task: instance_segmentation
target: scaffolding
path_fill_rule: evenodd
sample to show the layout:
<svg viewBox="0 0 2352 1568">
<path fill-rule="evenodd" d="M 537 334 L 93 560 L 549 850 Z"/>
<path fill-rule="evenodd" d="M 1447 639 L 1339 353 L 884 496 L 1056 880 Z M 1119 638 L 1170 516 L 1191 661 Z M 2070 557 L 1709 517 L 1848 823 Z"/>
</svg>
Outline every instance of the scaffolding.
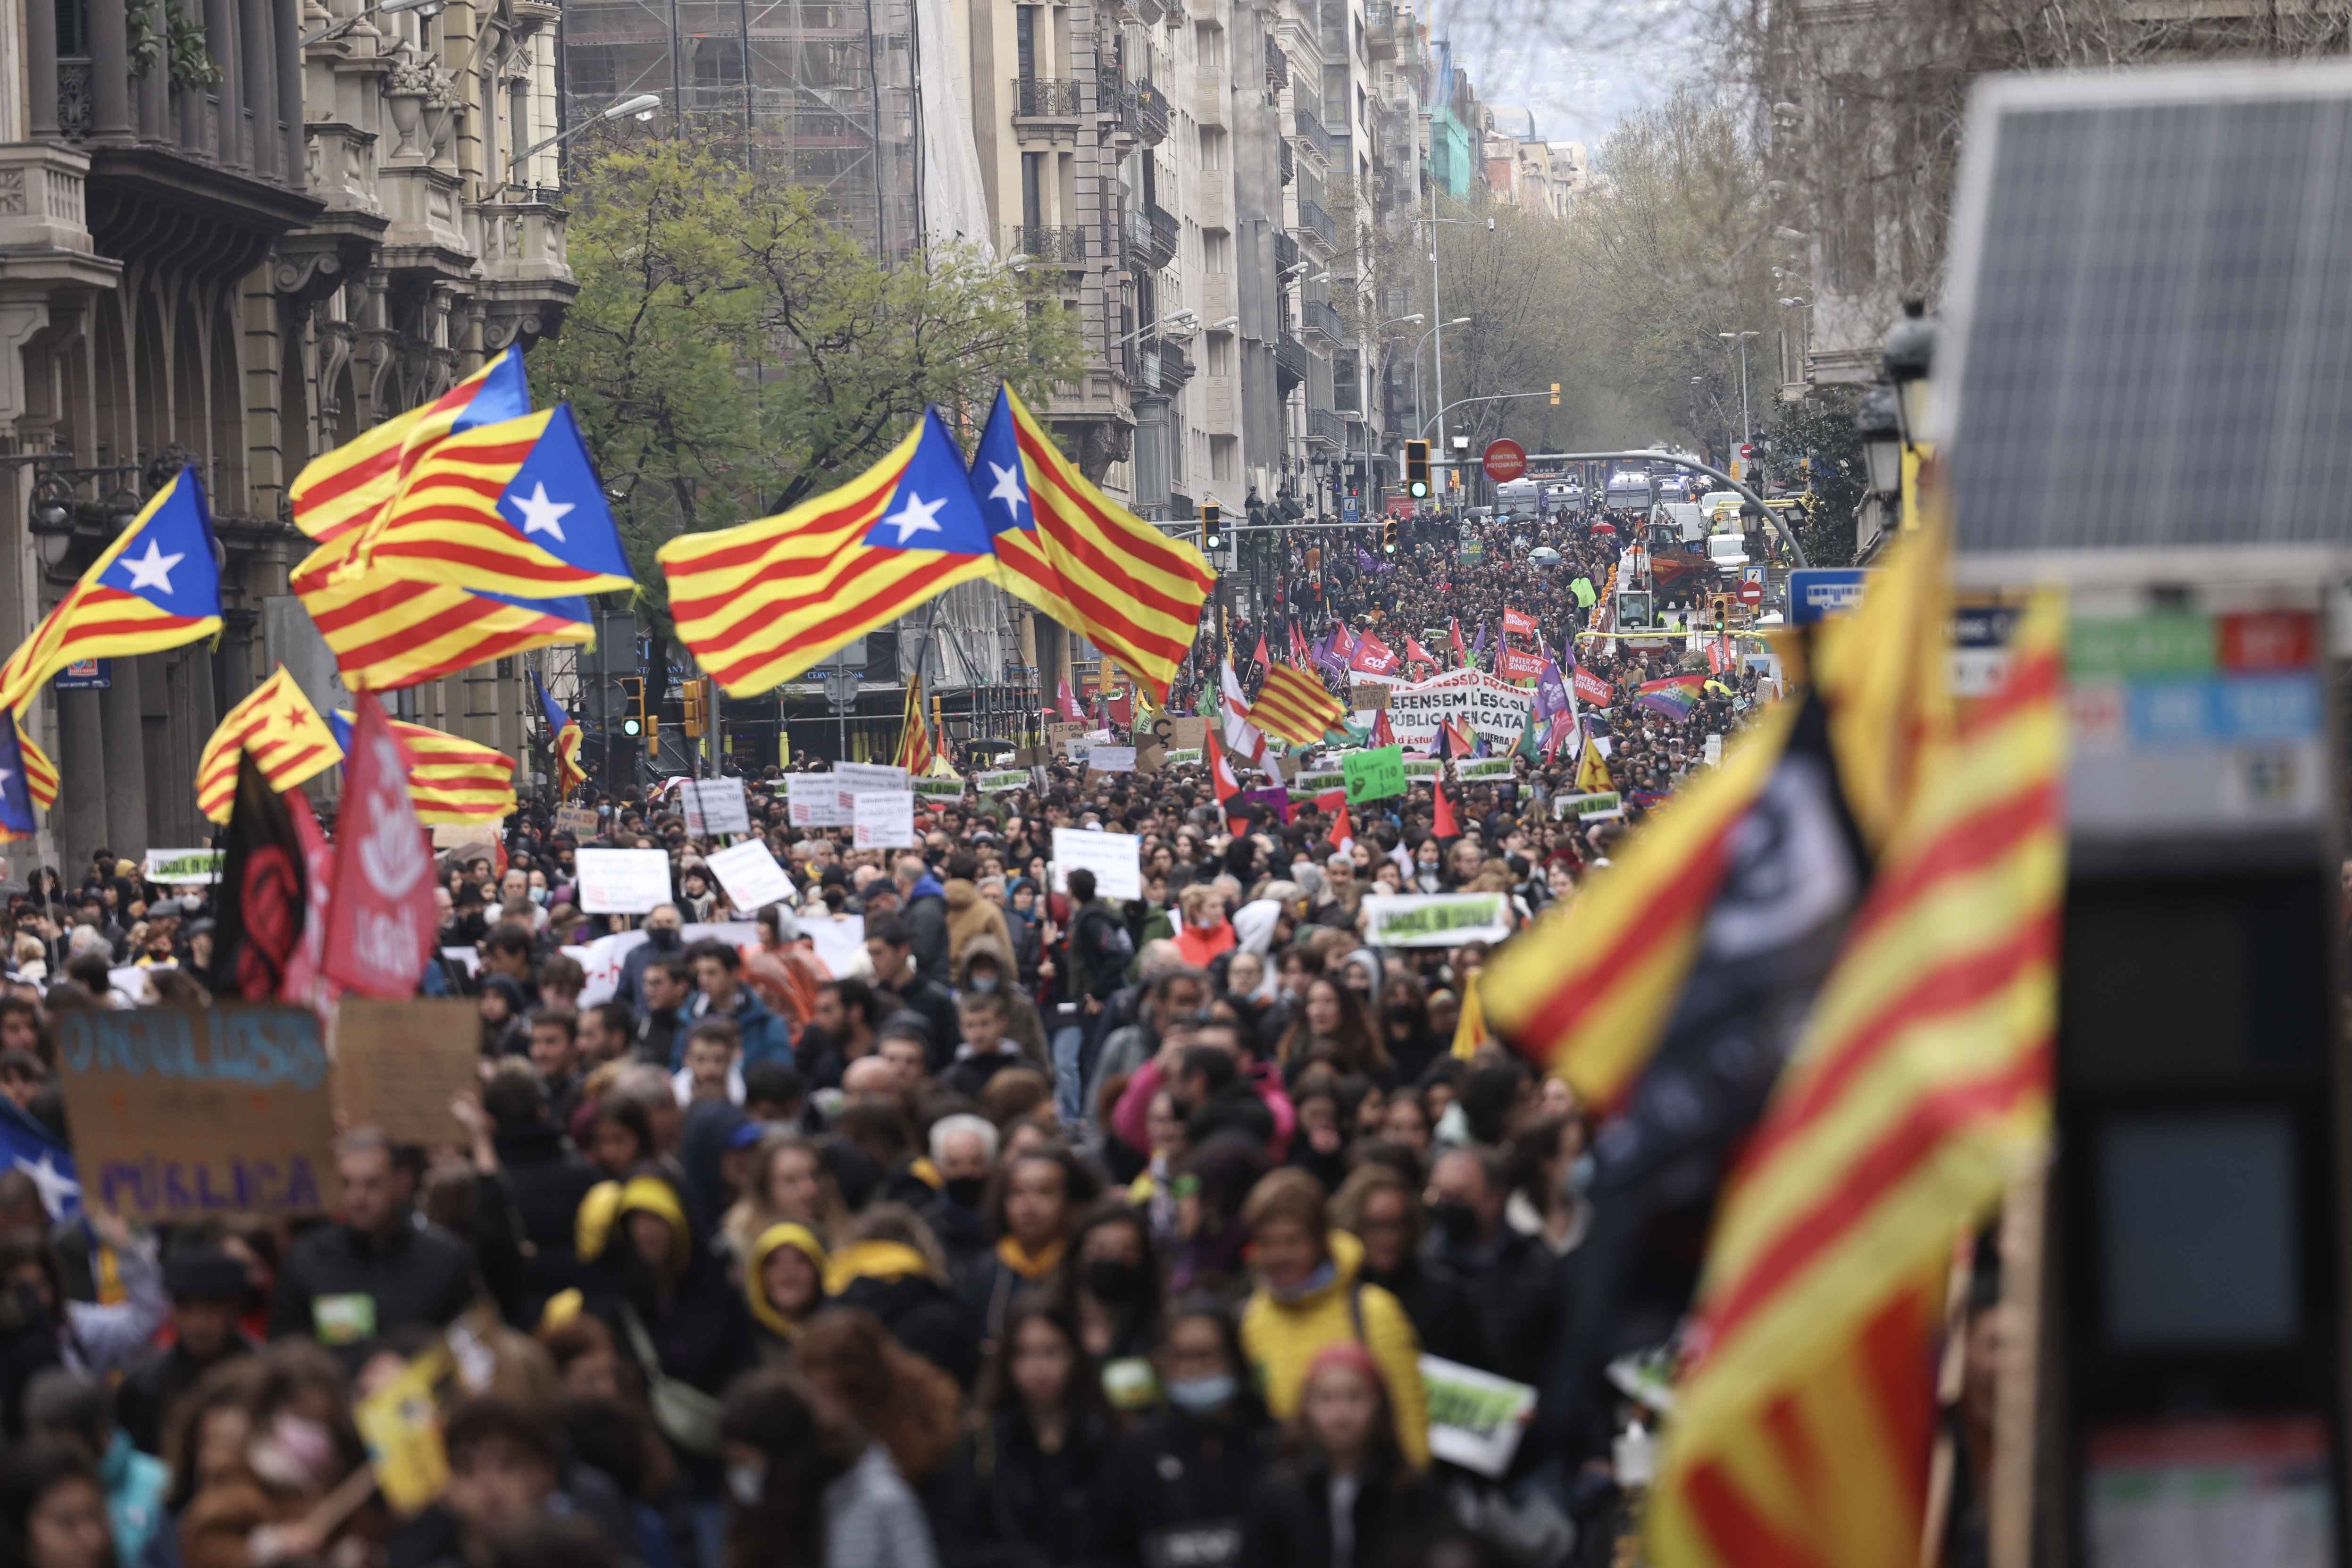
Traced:
<svg viewBox="0 0 2352 1568">
<path fill-rule="evenodd" d="M 830 216 L 895 264 L 919 244 L 919 119 L 913 0 L 572 0 L 561 12 L 563 129 L 583 124 L 619 100 L 644 93 L 658 94 L 664 106 L 647 129 L 661 133 L 681 126 L 709 138 L 739 138 L 755 163 L 825 194 Z"/>
</svg>

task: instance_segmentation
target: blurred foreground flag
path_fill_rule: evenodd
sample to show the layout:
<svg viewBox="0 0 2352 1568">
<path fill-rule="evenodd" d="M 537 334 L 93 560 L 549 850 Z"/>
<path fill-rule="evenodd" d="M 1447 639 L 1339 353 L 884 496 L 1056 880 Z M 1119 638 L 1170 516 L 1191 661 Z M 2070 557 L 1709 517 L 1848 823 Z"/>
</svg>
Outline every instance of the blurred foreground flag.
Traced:
<svg viewBox="0 0 2352 1568">
<path fill-rule="evenodd" d="M 15 718 L 11 725 L 24 773 L 25 787 L 32 805 L 45 811 L 54 807 L 58 789 L 58 773 L 56 765 L 37 745 L 24 727 L 21 718 Z"/>
<path fill-rule="evenodd" d="M 2016 636 L 2009 683 L 1922 753 L 1918 785 L 1891 829 L 1871 891 L 1853 920 L 1764 1116 L 1725 1187 L 1697 1303 L 1696 1356 L 1685 1373 L 1649 1517 L 1649 1550 L 1660 1568 L 1726 1568 L 1757 1563 L 1887 1568 L 1918 1563 L 1936 1416 L 1932 1340 L 1955 1242 L 1994 1206 L 2008 1178 L 2041 1156 L 2046 1142 L 2063 868 L 2063 744 L 2059 651 L 2063 613 L 2047 597 L 2033 605 Z M 1942 683 L 1939 661 L 1918 666 L 1921 681 Z"/>
<path fill-rule="evenodd" d="M 251 752 L 270 789 L 283 794 L 343 759 L 335 733 L 321 718 L 282 664 L 272 677 L 230 710 L 208 740 L 200 757 L 196 778 L 197 805 L 207 820 L 216 823 L 229 822 L 236 794 L 240 755 Z"/>
<path fill-rule="evenodd" d="M 934 408 L 878 463 L 844 486 L 772 517 L 720 531 L 683 534 L 658 551 L 678 637 L 729 695 L 761 695 L 816 664 L 839 646 L 899 616 L 958 583 L 993 575 L 997 559 L 960 450 Z"/>
<path fill-rule="evenodd" d="M 982 501 L 1001 566 L 999 583 L 1108 653 L 1164 706 L 1175 674 L 1192 643 L 1215 573 L 1191 542 L 1167 535 L 1103 495 L 1059 449 L 1050 436 L 1007 385 L 1001 392 L 971 467 L 972 490 Z"/>
<path fill-rule="evenodd" d="M 453 433 L 522 416 L 530 412 L 530 400 L 520 352 L 511 346 L 436 399 L 383 422 L 307 464 L 288 490 L 294 521 L 310 538 L 325 542 L 368 525 L 397 492 L 404 474 L 425 453 Z"/>
</svg>

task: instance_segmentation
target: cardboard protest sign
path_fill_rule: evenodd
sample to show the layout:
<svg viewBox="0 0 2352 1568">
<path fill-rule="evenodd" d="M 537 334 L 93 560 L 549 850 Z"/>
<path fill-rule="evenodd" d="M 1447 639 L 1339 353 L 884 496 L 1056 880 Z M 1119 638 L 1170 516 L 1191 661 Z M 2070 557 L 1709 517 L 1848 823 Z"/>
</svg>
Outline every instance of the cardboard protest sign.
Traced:
<svg viewBox="0 0 2352 1568">
<path fill-rule="evenodd" d="M 1535 1407 L 1535 1388 L 1442 1358 L 1423 1354 L 1419 1362 L 1428 1405 L 1429 1438 L 1432 1456 L 1494 1479 L 1506 1474 L 1523 1434 L 1525 1417 Z"/>
<path fill-rule="evenodd" d="M 687 833 L 694 837 L 751 832 L 751 826 L 743 783 L 739 777 L 682 781 L 677 793 Z"/>
<path fill-rule="evenodd" d="M 1045 724 L 1045 738 L 1048 750 L 1061 751 L 1066 742 L 1083 735 L 1087 727 L 1080 723 L 1056 721 Z"/>
<path fill-rule="evenodd" d="M 917 841 L 913 827 L 913 794 L 908 790 L 891 792 L 877 791 L 857 795 L 854 803 L 854 842 L 856 848 L 912 847 Z"/>
<path fill-rule="evenodd" d="M 1366 917 L 1365 940 L 1367 946 L 1391 948 L 1449 947 L 1470 942 L 1500 942 L 1511 933 L 1511 910 L 1505 894 L 1490 892 L 1456 894 L 1365 895 L 1360 903 Z"/>
<path fill-rule="evenodd" d="M 729 902 L 740 910 L 755 910 L 775 903 L 791 901 L 793 884 L 763 840 L 751 837 L 742 843 L 712 852 L 705 858 L 707 866 L 718 879 Z"/>
<path fill-rule="evenodd" d="M 448 1109 L 456 1096 L 478 1089 L 481 1059 L 477 1006 L 468 999 L 421 997 L 396 1000 L 346 997 L 340 1005 L 335 1025 L 334 1100 L 350 1126 L 376 1126 L 395 1142 L 424 1145 L 467 1143 L 467 1136 Z"/>
<path fill-rule="evenodd" d="M 553 818 L 554 830 L 559 834 L 583 839 L 597 836 L 601 825 L 597 812 L 592 807 L 566 805 L 557 807 Z"/>
<path fill-rule="evenodd" d="M 1204 746 L 1208 720 L 1203 716 L 1168 716 L 1163 721 L 1167 726 L 1165 742 L 1171 751 L 1198 751 Z"/>
<path fill-rule="evenodd" d="M 1401 746 L 1392 746 L 1348 756 L 1342 768 L 1348 803 L 1352 805 L 1373 800 L 1404 795 L 1406 788 L 1404 766 Z"/>
<path fill-rule="evenodd" d="M 671 900 L 670 861 L 667 852 L 659 849 L 619 849 L 583 847 L 576 854 L 581 908 L 585 913 L 644 913 Z"/>
<path fill-rule="evenodd" d="M 1068 872 L 1082 867 L 1094 872 L 1099 895 L 1118 900 L 1142 897 L 1139 837 L 1130 835 L 1058 827 L 1053 830 L 1053 877 L 1055 891 L 1066 891 Z"/>
<path fill-rule="evenodd" d="M 852 826 L 854 820 L 852 806 L 854 793 L 838 782 L 831 773 L 787 774 L 787 810 L 790 822 L 795 827 Z"/>
<path fill-rule="evenodd" d="M 1391 704 L 1391 687 L 1380 684 L 1355 684 L 1349 689 L 1349 707 L 1357 711 L 1387 710 Z"/>
<path fill-rule="evenodd" d="M 333 1113 L 328 1063 L 316 1016 L 307 1008 L 224 1005 L 208 1008 L 64 1009 L 58 1014 L 58 1073 L 74 1134 L 77 1163 L 85 1201 L 150 1220 L 183 1219 L 238 1210 L 292 1215 L 324 1213 L 334 1205 Z M 469 1017 L 466 1039 L 478 1049 L 478 1032 Z"/>
</svg>

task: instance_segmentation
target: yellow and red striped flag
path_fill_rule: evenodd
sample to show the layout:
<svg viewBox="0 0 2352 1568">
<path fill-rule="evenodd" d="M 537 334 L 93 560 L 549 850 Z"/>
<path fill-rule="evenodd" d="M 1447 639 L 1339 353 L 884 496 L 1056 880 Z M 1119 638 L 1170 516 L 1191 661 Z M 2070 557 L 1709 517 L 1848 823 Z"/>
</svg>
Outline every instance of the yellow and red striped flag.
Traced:
<svg viewBox="0 0 2352 1568">
<path fill-rule="evenodd" d="M 410 763 L 409 794 L 419 821 L 426 824 L 489 822 L 509 815 L 516 808 L 517 795 L 511 780 L 517 762 L 494 748 L 419 724 L 392 720 L 388 725 L 400 742 Z M 348 752 L 353 715 L 339 710 L 332 720 L 337 742 Z"/>
<path fill-rule="evenodd" d="M 937 756 L 924 713 L 920 674 L 910 675 L 902 722 L 902 739 L 897 761 L 914 778 L 929 773 Z"/>
<path fill-rule="evenodd" d="M 203 748 L 196 773 L 197 805 L 208 821 L 227 823 L 235 803 L 240 754 L 249 751 L 271 789 L 282 794 L 341 761 L 344 754 L 331 726 L 322 719 L 282 664 L 270 678 L 229 710 Z"/>
<path fill-rule="evenodd" d="M 58 793 L 59 774 L 57 764 L 37 746 L 19 718 L 13 721 L 25 773 L 26 790 L 32 804 L 44 810 L 53 807 Z"/>
<path fill-rule="evenodd" d="M 398 491 L 406 470 L 447 436 L 480 426 L 516 418 L 530 413 L 530 400 L 520 353 L 511 346 L 431 402 L 387 420 L 307 464 L 288 489 L 294 521 L 309 537 L 325 543 L 373 522 Z"/>
<path fill-rule="evenodd" d="M 290 583 L 334 654 L 345 685 L 352 689 L 396 689 L 439 678 L 469 666 L 551 645 L 593 643 L 593 616 L 586 599 L 576 596 L 526 600 L 443 584 L 408 581 L 379 573 L 339 572 L 358 544 L 359 534 L 348 533 L 315 551 L 295 571 Z"/>
<path fill-rule="evenodd" d="M 1920 1560 L 1935 1407 L 1929 1334 L 1955 1241 L 1996 1204 L 2007 1180 L 2042 1154 L 2046 1141 L 2063 874 L 2062 609 L 2046 596 L 2020 623 L 2009 679 L 1947 741 L 1929 721 L 1909 797 L 1890 827 L 1877 873 L 1720 1207 L 1697 1307 L 1699 1352 L 1684 1378 L 1650 1515 L 1650 1549 L 1661 1568 L 1722 1568 L 1759 1562 L 1824 1568 L 1909 1568 Z M 1942 703 L 1943 665 L 1931 659 L 1914 668 L 1918 710 L 1932 716 Z"/>
<path fill-rule="evenodd" d="M 222 627 L 219 586 L 209 511 L 194 468 L 185 468 L 162 487 L 0 668 L 0 708 L 22 713 L 39 687 L 59 669 L 79 660 L 156 652 L 210 637 Z"/>
<path fill-rule="evenodd" d="M 1307 745 L 1321 742 L 1328 731 L 1343 722 L 1346 710 L 1323 685 L 1320 679 L 1287 664 L 1276 663 L 1269 671 L 1246 717 L 1249 723 L 1263 731 L 1296 744 Z"/>
<path fill-rule="evenodd" d="M 680 639 L 730 696 L 761 695 L 814 665 L 841 645 L 905 614 L 955 584 L 992 575 L 996 558 L 961 453 L 935 408 L 931 409 L 887 457 L 849 483 L 774 516 L 725 530 L 680 535 L 663 545 L 656 555 L 669 584 L 671 614 Z"/>
<path fill-rule="evenodd" d="M 1103 648 L 1164 705 L 1175 676 L 1193 642 L 1215 573 L 1191 542 L 1167 535 L 1108 499 L 1070 462 L 1019 398 L 1004 385 L 975 455 L 971 486 L 992 532 L 999 584 Z"/>
</svg>

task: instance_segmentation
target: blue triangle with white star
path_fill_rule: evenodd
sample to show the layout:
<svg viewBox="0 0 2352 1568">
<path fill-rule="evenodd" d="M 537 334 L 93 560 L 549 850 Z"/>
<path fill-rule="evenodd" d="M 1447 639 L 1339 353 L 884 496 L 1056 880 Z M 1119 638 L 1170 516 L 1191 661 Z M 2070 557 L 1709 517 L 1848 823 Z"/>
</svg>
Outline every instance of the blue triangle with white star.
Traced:
<svg viewBox="0 0 2352 1568">
<path fill-rule="evenodd" d="M 496 509 L 526 542 L 536 546 L 565 564 L 584 572 L 628 577 L 632 571 L 596 472 L 568 403 L 551 410 L 546 426 L 499 499 Z"/>
<path fill-rule="evenodd" d="M 894 487 L 889 501 L 864 537 L 866 546 L 893 550 L 924 550 L 967 556 L 992 554 L 991 528 L 982 513 L 961 451 L 935 407 L 926 410 L 921 437 Z"/>
<path fill-rule="evenodd" d="M 8 714 L 0 711 L 0 838 L 30 838 L 38 832 L 26 779 L 25 761 L 16 724 Z"/>
<path fill-rule="evenodd" d="M 1025 466 L 1018 446 L 1018 426 L 1003 387 L 978 447 L 971 470 L 971 484 L 993 536 L 1018 531 L 1034 531 L 1035 524 Z"/>
<path fill-rule="evenodd" d="M 99 584 L 133 594 L 170 615 L 192 619 L 220 615 L 219 581 L 208 511 L 200 482 L 193 468 L 184 468 L 149 504 L 126 537 L 118 554 L 99 575 Z"/>
</svg>

